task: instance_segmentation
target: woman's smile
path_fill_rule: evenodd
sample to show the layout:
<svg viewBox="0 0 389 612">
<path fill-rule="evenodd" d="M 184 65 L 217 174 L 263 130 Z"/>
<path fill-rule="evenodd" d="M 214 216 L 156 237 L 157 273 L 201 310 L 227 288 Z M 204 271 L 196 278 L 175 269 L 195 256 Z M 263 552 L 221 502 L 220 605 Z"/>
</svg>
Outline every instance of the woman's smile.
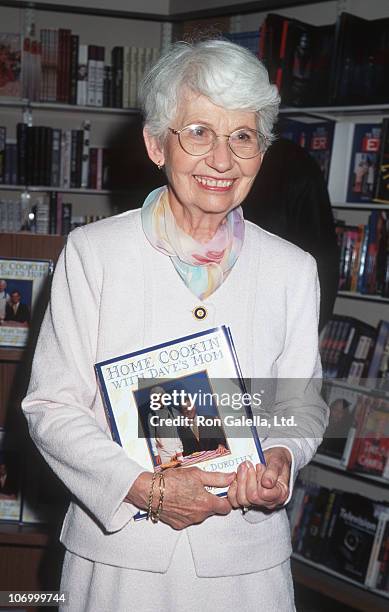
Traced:
<svg viewBox="0 0 389 612">
<path fill-rule="evenodd" d="M 207 176 L 195 175 L 194 178 L 203 190 L 204 189 L 209 190 L 215 192 L 219 191 L 224 192 L 231 190 L 233 186 L 235 179 L 220 179 L 212 177 Z"/>
</svg>

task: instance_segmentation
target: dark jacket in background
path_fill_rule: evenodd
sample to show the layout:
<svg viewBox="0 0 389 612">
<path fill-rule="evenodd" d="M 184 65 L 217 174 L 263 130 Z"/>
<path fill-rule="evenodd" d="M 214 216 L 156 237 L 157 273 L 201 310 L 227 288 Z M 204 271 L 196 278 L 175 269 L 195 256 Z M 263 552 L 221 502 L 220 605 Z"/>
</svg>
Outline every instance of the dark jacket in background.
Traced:
<svg viewBox="0 0 389 612">
<path fill-rule="evenodd" d="M 295 244 L 311 254 L 316 259 L 321 289 L 321 300 L 319 329 L 322 329 L 331 316 L 337 292 L 339 269 L 339 255 L 331 206 L 325 181 L 317 163 L 305 150 L 288 140 L 279 139 L 270 146 L 264 157 L 262 165 L 244 205 L 244 217 L 261 227 Z"/>
</svg>

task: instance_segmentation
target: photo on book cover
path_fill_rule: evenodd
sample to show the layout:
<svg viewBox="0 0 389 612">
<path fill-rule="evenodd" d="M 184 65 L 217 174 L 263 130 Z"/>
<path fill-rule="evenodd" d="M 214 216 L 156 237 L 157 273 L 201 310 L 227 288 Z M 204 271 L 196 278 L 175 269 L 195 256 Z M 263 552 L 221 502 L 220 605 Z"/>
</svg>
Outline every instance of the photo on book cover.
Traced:
<svg viewBox="0 0 389 612">
<path fill-rule="evenodd" d="M 44 287 L 47 279 L 52 270 L 53 263 L 48 260 L 29 260 L 0 258 L 0 347 L 11 348 L 22 348 L 26 346 L 33 311 Z"/>
<path fill-rule="evenodd" d="M 159 381 L 159 385 L 154 385 L 134 391 L 134 395 L 138 410 L 142 430 L 139 435 L 144 435 L 155 469 L 163 469 L 167 467 L 194 465 L 202 461 L 213 459 L 231 454 L 221 421 L 220 413 L 213 400 L 213 391 L 206 370 L 194 374 L 167 381 Z M 176 406 L 165 406 L 161 403 L 164 394 L 170 395 L 175 390 L 179 399 Z M 208 402 L 198 405 L 190 399 L 198 390 Z"/>
<path fill-rule="evenodd" d="M 248 395 L 241 373 L 230 331 L 227 326 L 221 326 L 101 362 L 94 365 L 113 439 L 122 446 L 129 457 L 151 472 L 162 468 L 175 466 L 180 470 L 194 464 L 202 470 L 228 472 L 235 471 L 241 462 L 249 459 L 254 465 L 265 462 L 258 433 L 249 403 L 243 401 Z M 239 411 L 232 407 L 232 402 L 242 399 Z M 219 495 L 225 495 L 228 488 L 211 491 Z M 143 518 L 140 512 L 136 518 Z"/>
</svg>

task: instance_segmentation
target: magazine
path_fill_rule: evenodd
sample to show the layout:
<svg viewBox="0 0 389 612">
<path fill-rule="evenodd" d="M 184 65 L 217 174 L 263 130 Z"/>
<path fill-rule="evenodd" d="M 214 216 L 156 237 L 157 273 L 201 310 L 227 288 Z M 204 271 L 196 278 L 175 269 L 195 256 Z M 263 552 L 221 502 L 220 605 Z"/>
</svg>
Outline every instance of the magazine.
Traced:
<svg viewBox="0 0 389 612">
<path fill-rule="evenodd" d="M 265 462 L 256 426 L 261 417 L 258 413 L 253 418 L 248 394 L 243 380 L 229 328 L 221 326 L 98 363 L 95 367 L 113 439 L 122 446 L 130 458 L 151 471 L 156 471 L 169 467 L 183 468 L 194 465 L 203 470 L 227 472 L 235 471 L 241 462 L 249 459 L 254 465 Z M 236 400 L 238 396 L 245 399 L 239 407 L 239 411 L 231 406 L 231 397 Z M 211 492 L 224 496 L 228 489 L 218 489 Z M 255 406 L 259 406 L 261 401 L 257 394 Z M 135 518 L 142 518 L 146 514 L 139 513 Z"/>
<path fill-rule="evenodd" d="M 22 348 L 26 346 L 33 313 L 44 287 L 48 277 L 52 272 L 53 264 L 50 260 L 20 259 L 0 258 L 0 347 L 11 348 Z"/>
</svg>

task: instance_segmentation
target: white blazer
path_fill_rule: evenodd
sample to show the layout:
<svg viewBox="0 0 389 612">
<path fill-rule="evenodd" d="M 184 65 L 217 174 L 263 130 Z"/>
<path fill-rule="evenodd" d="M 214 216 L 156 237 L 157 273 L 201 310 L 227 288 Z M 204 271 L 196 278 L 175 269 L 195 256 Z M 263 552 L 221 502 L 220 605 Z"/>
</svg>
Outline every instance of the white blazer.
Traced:
<svg viewBox="0 0 389 612">
<path fill-rule="evenodd" d="M 304 381 L 292 396 L 280 398 L 274 410 L 283 415 L 294 414 L 298 422 L 295 438 L 268 438 L 263 447 L 286 446 L 293 455 L 292 481 L 299 469 L 311 459 L 321 439 L 329 415 L 313 381 L 321 376 L 317 332 L 319 293 L 315 262 L 308 253 L 246 221 L 243 250 L 230 275 L 214 294 L 202 302 L 185 286 L 168 257 L 156 251 L 148 242 L 141 227 L 140 210 L 135 210 L 77 229 L 71 233 L 54 275 L 51 298 L 37 344 L 28 393 L 22 405 L 32 437 L 43 456 L 69 489 L 73 497 L 62 528 L 61 540 L 68 550 L 86 558 L 116 566 L 160 572 L 166 572 L 180 533 L 165 524 L 131 520 L 138 509 L 122 501 L 143 468 L 127 457 L 121 447 L 112 441 L 94 372 L 94 363 L 222 324 L 230 325 L 244 376 L 250 378 L 296 378 Z M 216 516 L 187 529 L 197 575 L 210 577 L 254 572 L 277 565 L 287 559 L 291 552 L 289 527 L 285 508 L 268 514 L 251 509 L 244 517 L 238 509 L 224 517 Z M 193 309 L 200 304 L 206 307 L 209 316 L 202 322 L 194 318 Z"/>
</svg>

